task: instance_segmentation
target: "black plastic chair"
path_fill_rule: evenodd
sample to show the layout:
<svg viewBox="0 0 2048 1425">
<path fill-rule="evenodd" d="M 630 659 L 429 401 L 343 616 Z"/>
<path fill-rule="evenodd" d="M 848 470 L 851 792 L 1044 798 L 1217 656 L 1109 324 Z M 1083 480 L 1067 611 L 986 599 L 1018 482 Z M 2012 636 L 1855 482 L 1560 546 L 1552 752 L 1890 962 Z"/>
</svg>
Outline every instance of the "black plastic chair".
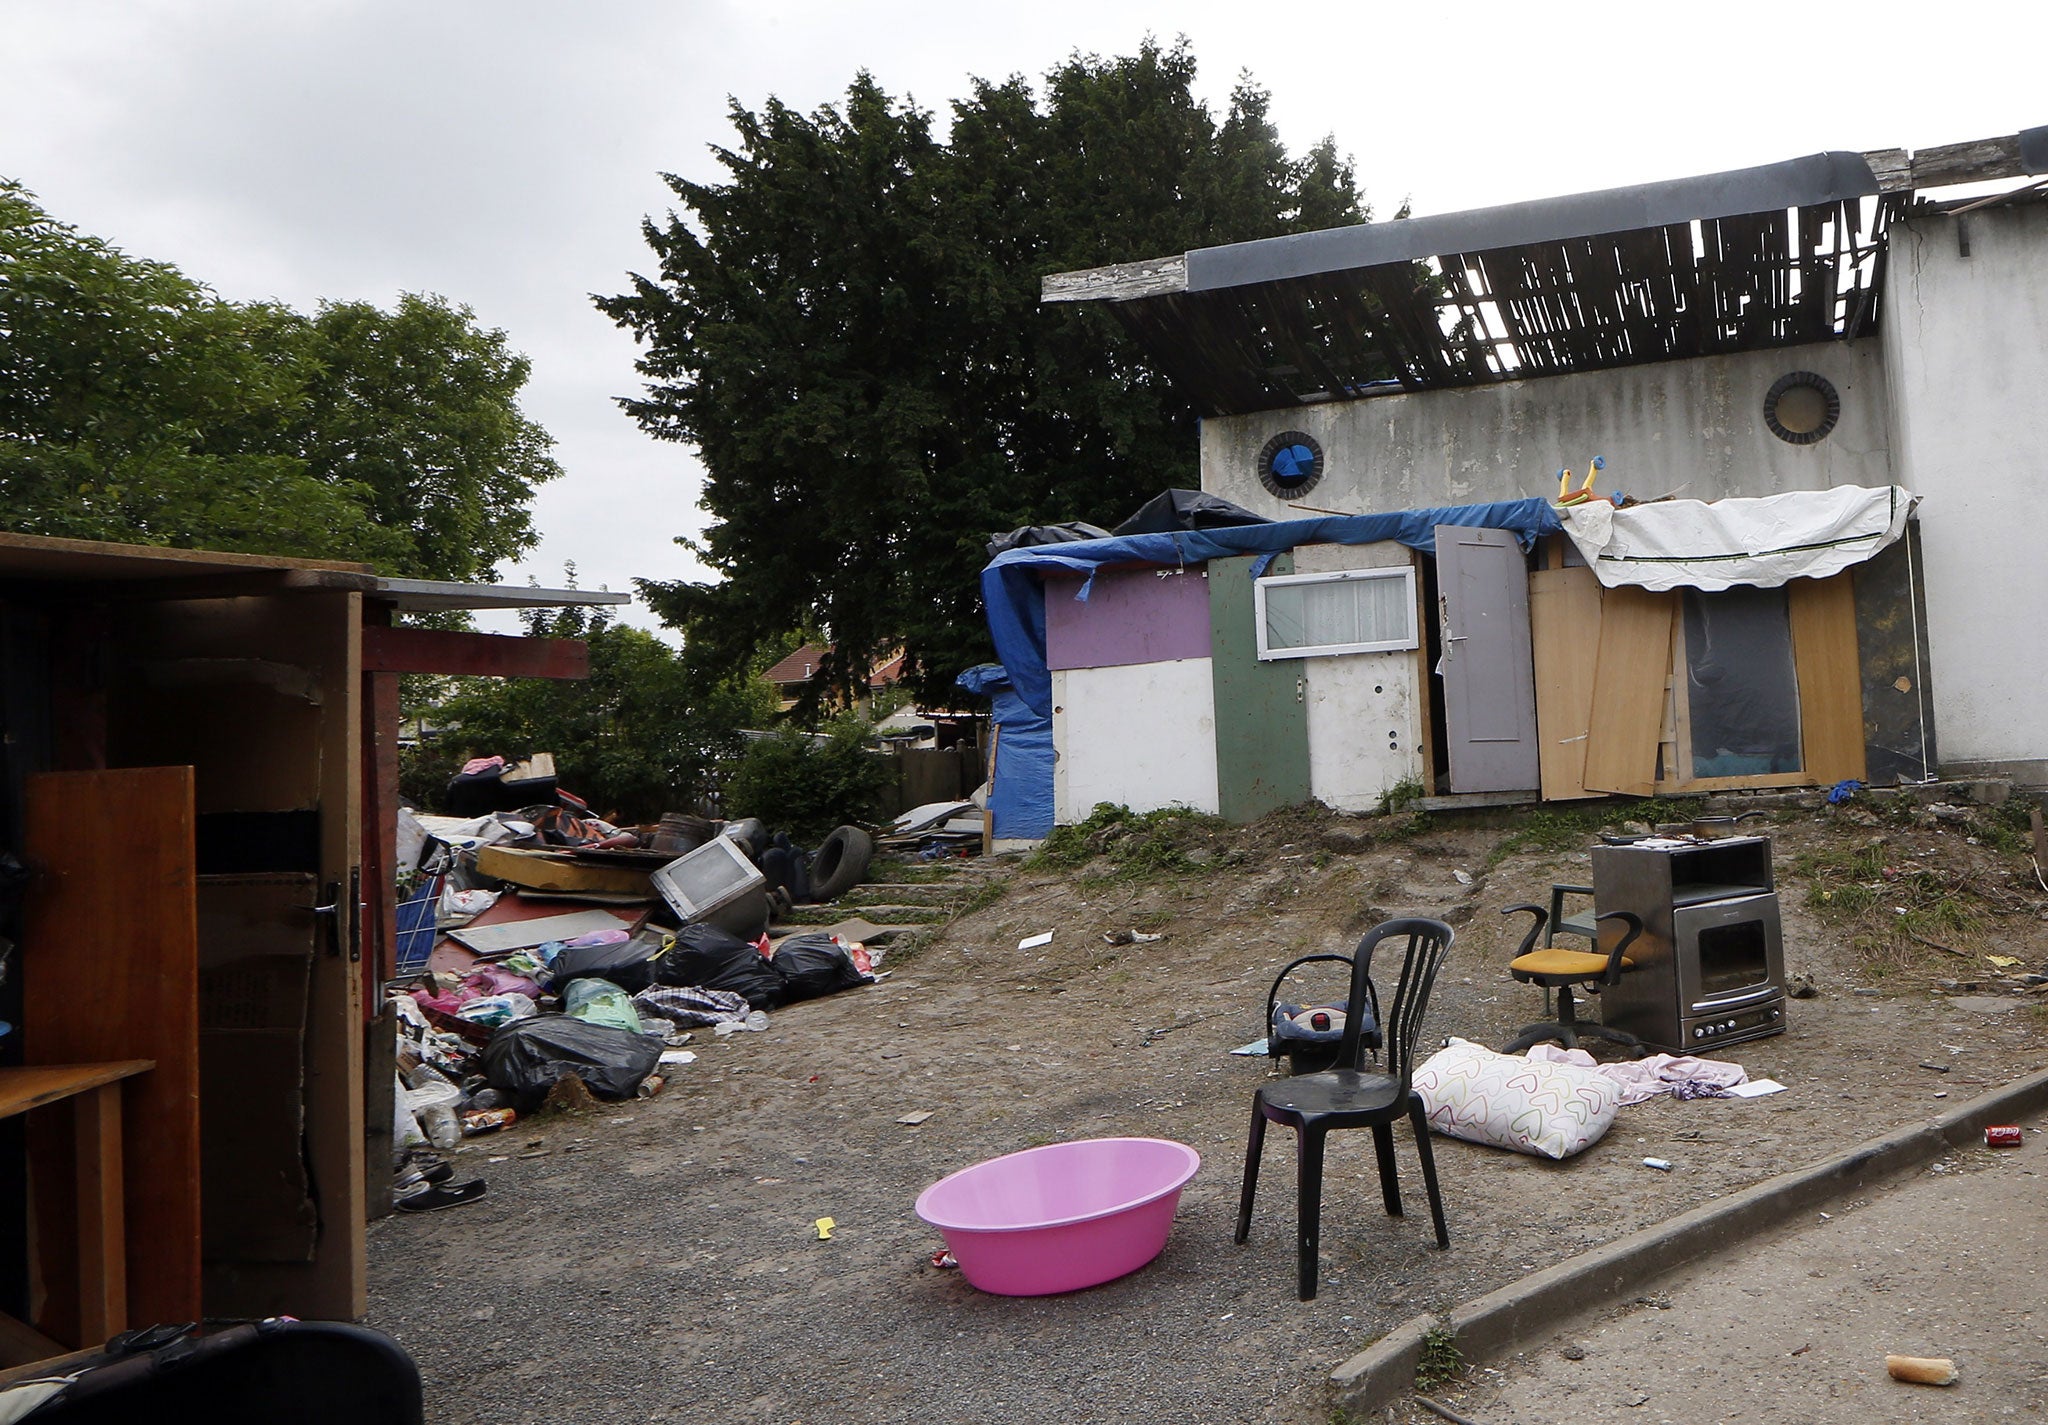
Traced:
<svg viewBox="0 0 2048 1425">
<path fill-rule="evenodd" d="M 1382 942 L 1406 937 L 1399 982 L 1384 1022 L 1385 1073 L 1342 1067 L 1265 1084 L 1255 1094 L 1235 1242 L 1247 1240 L 1268 1121 L 1293 1127 L 1297 1140 L 1297 1238 L 1300 1299 L 1313 1300 L 1317 1291 L 1324 1139 L 1332 1130 L 1372 1128 L 1384 1203 L 1390 1216 L 1403 1214 L 1391 1142 L 1393 1122 L 1406 1115 L 1414 1131 L 1439 1249 L 1449 1244 L 1427 1122 L 1420 1098 L 1411 1088 L 1414 1050 L 1434 979 L 1455 937 L 1450 927 L 1433 919 L 1407 918 L 1384 922 L 1362 938 L 1354 955 L 1345 1036 L 1335 1060 L 1340 1065 L 1358 1064 L 1362 1029 L 1375 998 L 1369 972 L 1373 954 Z"/>
<path fill-rule="evenodd" d="M 1624 953 L 1643 931 L 1640 918 L 1628 911 L 1611 911 L 1597 915 L 1596 925 L 1616 921 L 1623 929 L 1610 950 L 1582 952 L 1551 947 L 1546 936 L 1544 949 L 1535 946 L 1550 919 L 1542 907 L 1527 902 L 1505 908 L 1501 914 L 1530 913 L 1534 918 L 1509 969 L 1517 981 L 1536 984 L 1557 994 L 1556 1018 L 1525 1025 L 1500 1052 L 1518 1055 L 1540 1041 L 1555 1040 L 1566 1048 L 1575 1048 L 1582 1037 L 1593 1037 L 1613 1042 L 1640 1057 L 1647 1049 L 1635 1035 L 1599 1023 L 1578 1020 L 1572 990 L 1576 985 L 1589 994 L 1617 983 L 1635 964 Z"/>
</svg>

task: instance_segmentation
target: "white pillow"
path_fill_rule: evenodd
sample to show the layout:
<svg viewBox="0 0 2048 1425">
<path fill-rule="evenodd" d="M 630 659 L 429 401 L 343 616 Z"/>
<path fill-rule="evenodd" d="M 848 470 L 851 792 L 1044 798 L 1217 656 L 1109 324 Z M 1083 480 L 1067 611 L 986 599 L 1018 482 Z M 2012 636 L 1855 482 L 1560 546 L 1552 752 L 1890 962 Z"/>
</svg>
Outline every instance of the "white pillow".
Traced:
<svg viewBox="0 0 2048 1425">
<path fill-rule="evenodd" d="M 1414 1070 L 1411 1085 L 1421 1097 L 1432 1129 L 1448 1136 L 1555 1159 L 1575 1155 L 1604 1135 L 1618 1111 L 1622 1092 L 1609 1078 L 1592 1069 L 1501 1054 L 1454 1037 L 1446 1047 Z"/>
</svg>

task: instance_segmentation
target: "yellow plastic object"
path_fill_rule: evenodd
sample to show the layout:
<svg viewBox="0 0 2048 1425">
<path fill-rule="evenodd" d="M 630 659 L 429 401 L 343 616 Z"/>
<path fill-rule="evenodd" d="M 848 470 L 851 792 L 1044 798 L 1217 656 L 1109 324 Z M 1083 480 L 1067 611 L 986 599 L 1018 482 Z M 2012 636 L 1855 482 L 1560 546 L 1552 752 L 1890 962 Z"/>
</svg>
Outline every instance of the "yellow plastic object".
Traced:
<svg viewBox="0 0 2048 1425">
<path fill-rule="evenodd" d="M 835 1219 L 828 1216 L 817 1219 L 815 1224 L 818 1240 L 831 1240 L 831 1234 L 836 1225 Z"/>
<path fill-rule="evenodd" d="M 1598 977 L 1606 971 L 1608 955 L 1557 948 L 1544 948 L 1518 957 L 1511 962 L 1510 971 L 1540 975 L 1580 977 Z M 1635 964 L 1629 956 L 1623 956 L 1620 963 L 1623 970 L 1632 969 Z"/>
</svg>

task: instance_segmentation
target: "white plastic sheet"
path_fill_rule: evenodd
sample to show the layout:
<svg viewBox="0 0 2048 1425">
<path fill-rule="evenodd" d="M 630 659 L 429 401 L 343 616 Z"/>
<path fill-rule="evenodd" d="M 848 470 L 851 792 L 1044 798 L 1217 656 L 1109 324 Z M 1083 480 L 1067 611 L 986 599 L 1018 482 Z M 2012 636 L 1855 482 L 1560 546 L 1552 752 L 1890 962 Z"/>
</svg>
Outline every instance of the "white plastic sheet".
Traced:
<svg viewBox="0 0 2048 1425">
<path fill-rule="evenodd" d="M 1901 536 L 1917 496 L 1901 487 L 1840 486 L 1829 489 L 1714 501 L 1670 500 L 1616 509 L 1602 501 L 1560 510 L 1567 531 L 1603 586 L 1633 585 L 1660 591 L 1685 587 L 1719 591 L 1743 584 L 1773 589 L 1796 577 L 1825 578 L 1867 560 Z"/>
</svg>

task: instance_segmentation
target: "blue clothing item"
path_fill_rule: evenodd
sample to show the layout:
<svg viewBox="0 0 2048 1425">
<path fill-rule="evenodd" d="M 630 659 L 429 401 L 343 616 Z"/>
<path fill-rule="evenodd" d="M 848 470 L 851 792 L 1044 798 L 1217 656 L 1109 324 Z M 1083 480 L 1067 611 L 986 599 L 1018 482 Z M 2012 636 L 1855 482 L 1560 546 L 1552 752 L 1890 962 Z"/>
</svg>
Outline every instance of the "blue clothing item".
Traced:
<svg viewBox="0 0 2048 1425">
<path fill-rule="evenodd" d="M 1546 499 L 1530 499 L 1359 516 L 1326 516 L 1266 524 L 1093 539 L 1007 550 L 982 570 L 983 598 L 992 637 L 1014 693 L 1024 708 L 1046 720 L 1047 759 L 1050 755 L 1051 682 L 1047 668 L 1043 576 L 1047 570 L 1085 575 L 1077 599 L 1088 600 L 1094 574 L 1104 567 L 1139 564 L 1179 566 L 1246 554 L 1266 556 L 1253 564 L 1253 577 L 1263 573 L 1273 557 L 1301 545 L 1323 543 L 1357 545 L 1395 541 L 1433 554 L 1436 525 L 1509 529 L 1529 549 L 1540 535 L 1563 530 L 1556 512 Z M 1008 724 L 999 756 L 1008 752 Z"/>
</svg>

